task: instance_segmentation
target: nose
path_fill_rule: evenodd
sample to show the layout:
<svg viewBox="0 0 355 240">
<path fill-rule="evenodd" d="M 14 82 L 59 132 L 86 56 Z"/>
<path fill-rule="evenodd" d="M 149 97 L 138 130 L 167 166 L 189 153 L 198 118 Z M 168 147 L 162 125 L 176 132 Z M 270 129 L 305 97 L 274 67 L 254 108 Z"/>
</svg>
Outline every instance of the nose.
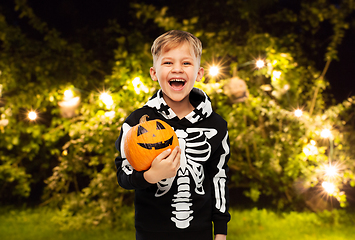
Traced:
<svg viewBox="0 0 355 240">
<path fill-rule="evenodd" d="M 175 63 L 173 67 L 172 72 L 176 73 L 180 73 L 183 72 L 183 69 L 181 64 L 179 63 Z"/>
</svg>

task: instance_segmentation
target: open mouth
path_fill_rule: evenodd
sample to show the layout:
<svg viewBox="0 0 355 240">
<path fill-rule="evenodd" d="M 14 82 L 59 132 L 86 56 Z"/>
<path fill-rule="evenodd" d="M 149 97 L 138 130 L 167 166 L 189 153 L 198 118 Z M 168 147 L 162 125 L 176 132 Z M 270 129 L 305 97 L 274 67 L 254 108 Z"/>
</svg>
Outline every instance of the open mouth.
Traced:
<svg viewBox="0 0 355 240">
<path fill-rule="evenodd" d="M 175 90 L 179 90 L 183 88 L 186 83 L 187 82 L 183 79 L 173 79 L 169 81 L 170 86 Z"/>
</svg>

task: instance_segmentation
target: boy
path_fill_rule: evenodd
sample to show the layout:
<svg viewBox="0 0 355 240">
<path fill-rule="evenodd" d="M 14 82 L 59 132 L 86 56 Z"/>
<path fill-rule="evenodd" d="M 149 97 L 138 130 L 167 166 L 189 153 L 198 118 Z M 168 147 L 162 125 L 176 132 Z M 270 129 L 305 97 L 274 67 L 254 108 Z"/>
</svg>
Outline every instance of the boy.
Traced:
<svg viewBox="0 0 355 240">
<path fill-rule="evenodd" d="M 118 182 L 125 189 L 135 189 L 135 216 L 136 240 L 172 240 L 176 239 L 189 240 L 212 240 L 212 222 L 216 240 L 226 239 L 227 229 L 227 224 L 230 219 L 228 211 L 229 200 L 227 184 L 227 177 L 229 153 L 229 144 L 227 124 L 220 116 L 213 112 L 210 100 L 204 92 L 193 87 L 195 82 L 202 79 L 204 70 L 200 65 L 202 46 L 200 40 L 193 35 L 184 31 L 172 30 L 158 37 L 152 45 L 153 65 L 150 69 L 150 75 L 154 81 L 158 81 L 161 88 L 143 107 L 133 112 L 126 120 L 122 127 L 120 135 L 116 142 L 116 147 L 122 155 L 115 160 Z M 161 119 L 173 127 L 179 140 L 179 146 L 172 151 L 168 150 L 160 154 L 152 163 L 151 167 L 146 171 L 139 172 L 133 169 L 125 158 L 123 139 L 130 128 L 137 124 L 142 116 L 148 114 L 149 120 Z"/>
</svg>

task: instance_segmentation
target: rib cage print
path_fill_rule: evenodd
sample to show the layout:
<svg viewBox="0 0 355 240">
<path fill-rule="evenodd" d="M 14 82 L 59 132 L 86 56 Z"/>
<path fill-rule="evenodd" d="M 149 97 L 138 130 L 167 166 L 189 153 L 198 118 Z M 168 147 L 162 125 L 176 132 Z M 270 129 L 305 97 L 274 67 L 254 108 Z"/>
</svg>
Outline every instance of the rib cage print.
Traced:
<svg viewBox="0 0 355 240">
<path fill-rule="evenodd" d="M 183 229 L 189 227 L 193 217 L 193 212 L 191 209 L 192 204 L 191 199 L 191 191 L 201 195 L 205 194 L 205 192 L 202 185 L 205 177 L 202 163 L 208 160 L 211 154 L 211 145 L 206 141 L 217 134 L 217 130 L 204 128 L 189 128 L 185 131 L 180 129 L 175 131 L 179 140 L 181 151 L 180 167 L 176 175 L 177 179 L 178 191 L 174 196 L 171 206 L 174 208 L 171 219 L 175 224 L 177 228 Z M 170 190 L 170 188 L 175 178 L 167 179 L 158 183 L 158 190 L 155 196 L 158 197 L 163 195 Z M 195 187 L 194 189 L 190 189 L 191 184 L 189 180 L 193 179 Z"/>
</svg>

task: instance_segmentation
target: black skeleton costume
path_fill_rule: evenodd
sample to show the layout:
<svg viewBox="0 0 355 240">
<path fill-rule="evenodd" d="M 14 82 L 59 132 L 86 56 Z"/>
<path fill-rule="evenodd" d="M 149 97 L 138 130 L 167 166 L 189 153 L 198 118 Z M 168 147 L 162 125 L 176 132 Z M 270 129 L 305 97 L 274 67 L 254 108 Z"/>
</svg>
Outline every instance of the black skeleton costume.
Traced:
<svg viewBox="0 0 355 240">
<path fill-rule="evenodd" d="M 227 234 L 227 224 L 230 219 L 228 211 L 229 201 L 229 196 L 227 184 L 227 174 L 228 168 L 227 164 L 230 154 L 227 124 L 220 116 L 213 111 L 209 97 L 201 90 L 194 88 L 190 94 L 190 102 L 196 108 L 183 119 L 179 119 L 164 101 L 161 89 L 141 108 L 133 112 L 126 120 L 122 127 L 119 137 L 116 142 L 116 147 L 121 154 L 115 161 L 117 169 L 117 176 L 119 185 L 127 189 L 135 189 L 135 204 L 136 214 L 135 222 L 137 234 L 145 239 L 168 239 L 212 239 L 212 221 L 214 228 L 214 234 Z M 168 123 L 176 132 L 181 150 L 180 167 L 175 177 L 163 180 L 156 184 L 150 184 L 143 178 L 143 172 L 135 171 L 125 158 L 123 139 L 128 130 L 139 123 L 139 119 L 145 114 L 149 116 L 149 120 L 160 119 Z M 211 237 L 203 238 L 203 234 Z"/>
</svg>

